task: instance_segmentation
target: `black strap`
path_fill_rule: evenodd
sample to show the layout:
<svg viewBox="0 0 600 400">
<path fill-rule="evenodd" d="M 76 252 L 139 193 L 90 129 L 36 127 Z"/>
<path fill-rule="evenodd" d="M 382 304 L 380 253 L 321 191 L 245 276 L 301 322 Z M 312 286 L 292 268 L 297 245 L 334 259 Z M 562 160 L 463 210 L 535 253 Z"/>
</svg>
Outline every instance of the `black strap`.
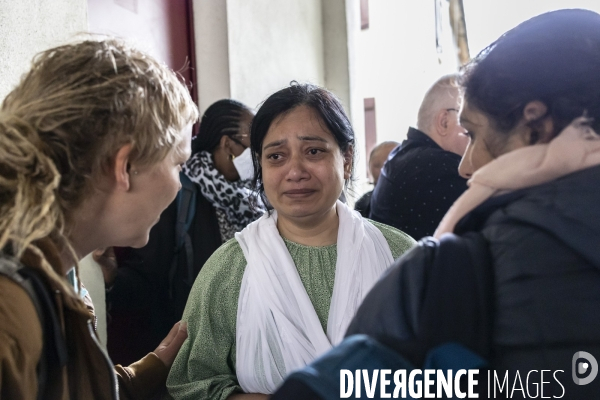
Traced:
<svg viewBox="0 0 600 400">
<path fill-rule="evenodd" d="M 187 271 L 187 277 L 184 281 L 190 288 L 193 284 L 195 279 L 194 263 L 193 250 L 191 239 L 188 233 L 186 231 L 184 239 L 184 247 L 186 255 Z"/>
<path fill-rule="evenodd" d="M 187 230 L 187 224 L 189 216 L 193 211 L 190 206 L 191 206 L 192 200 L 195 193 L 194 189 L 189 187 L 186 185 L 182 187 L 177 199 L 181 201 L 178 204 L 176 224 L 176 234 L 175 247 L 177 252 L 184 243 L 185 239 L 185 235 Z"/>
<path fill-rule="evenodd" d="M 41 400 L 45 397 L 50 372 L 59 373 L 68 362 L 68 355 L 66 343 L 62 334 L 61 325 L 56 310 L 55 304 L 52 300 L 47 288 L 39 274 L 36 270 L 25 266 L 13 259 L 2 257 L 0 261 L 0 273 L 8 277 L 18 284 L 28 293 L 37 312 L 42 327 L 43 349 L 37 366 L 38 392 L 37 398 Z"/>
<path fill-rule="evenodd" d="M 181 174 L 182 189 L 177 196 L 177 213 L 175 231 L 175 243 L 174 256 L 169 271 L 169 297 L 173 300 L 174 282 L 177 271 L 179 254 L 182 248 L 185 250 L 187 267 L 187 276 L 184 281 L 190 288 L 195 279 L 192 243 L 188 231 L 191 225 L 195 212 L 195 198 L 197 190 L 194 183 L 189 180 L 184 174 Z"/>
</svg>

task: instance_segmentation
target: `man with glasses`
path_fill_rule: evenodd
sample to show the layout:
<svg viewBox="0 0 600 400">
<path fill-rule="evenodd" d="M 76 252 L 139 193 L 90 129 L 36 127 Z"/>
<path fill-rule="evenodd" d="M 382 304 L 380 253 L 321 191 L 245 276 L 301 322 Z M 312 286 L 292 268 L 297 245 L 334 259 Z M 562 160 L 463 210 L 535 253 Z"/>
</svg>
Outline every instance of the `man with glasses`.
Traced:
<svg viewBox="0 0 600 400">
<path fill-rule="evenodd" d="M 417 128 L 409 128 L 406 140 L 391 153 L 381 172 L 380 178 L 374 190 L 371 200 L 370 218 L 397 228 L 417 239 L 432 235 L 441 219 L 452 204 L 467 189 L 466 180 L 459 176 L 458 167 L 469 140 L 459 123 L 458 116 L 462 99 L 456 84 L 457 73 L 439 78 L 426 93 L 419 110 Z"/>
</svg>

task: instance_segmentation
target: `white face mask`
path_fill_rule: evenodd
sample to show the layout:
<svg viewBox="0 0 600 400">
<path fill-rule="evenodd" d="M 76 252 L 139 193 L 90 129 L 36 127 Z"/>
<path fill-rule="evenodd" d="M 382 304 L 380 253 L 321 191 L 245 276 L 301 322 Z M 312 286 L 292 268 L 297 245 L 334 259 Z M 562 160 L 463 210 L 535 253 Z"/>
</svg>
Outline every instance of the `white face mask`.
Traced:
<svg viewBox="0 0 600 400">
<path fill-rule="evenodd" d="M 251 149 L 248 147 L 237 157 L 233 158 L 233 163 L 239 175 L 241 180 L 248 180 L 254 178 L 254 170 L 251 153 Z"/>
</svg>

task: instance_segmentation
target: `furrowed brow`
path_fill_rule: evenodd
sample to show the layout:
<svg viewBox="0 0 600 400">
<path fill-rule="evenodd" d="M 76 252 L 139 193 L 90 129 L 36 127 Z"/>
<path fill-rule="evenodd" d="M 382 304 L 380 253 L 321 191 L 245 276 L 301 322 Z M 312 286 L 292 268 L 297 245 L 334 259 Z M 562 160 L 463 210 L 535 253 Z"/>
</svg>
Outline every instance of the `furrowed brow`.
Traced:
<svg viewBox="0 0 600 400">
<path fill-rule="evenodd" d="M 323 138 L 318 136 L 298 136 L 298 139 L 302 141 L 318 141 L 326 143 L 328 141 Z"/>
<path fill-rule="evenodd" d="M 263 151 L 267 149 L 272 147 L 276 147 L 281 145 L 287 142 L 287 139 L 282 139 L 284 140 L 275 141 L 268 144 L 263 147 Z"/>
</svg>

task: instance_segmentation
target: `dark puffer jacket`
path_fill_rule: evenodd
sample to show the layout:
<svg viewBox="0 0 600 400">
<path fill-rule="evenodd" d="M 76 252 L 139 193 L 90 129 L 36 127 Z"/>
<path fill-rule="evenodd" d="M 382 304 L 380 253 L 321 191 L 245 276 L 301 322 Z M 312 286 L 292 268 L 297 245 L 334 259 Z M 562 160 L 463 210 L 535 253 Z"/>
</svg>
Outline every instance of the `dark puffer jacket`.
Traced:
<svg viewBox="0 0 600 400">
<path fill-rule="evenodd" d="M 583 364 L 573 359 L 576 352 L 586 351 L 600 361 L 600 167 L 593 167 L 545 184 L 496 197 L 479 206 L 460 222 L 454 232 L 468 239 L 468 232 L 479 232 L 488 243 L 491 259 L 493 282 L 489 287 L 491 307 L 481 303 L 480 310 L 494 314 L 489 353 L 491 366 L 502 378 L 504 371 L 509 370 L 508 388 L 513 388 L 518 370 L 524 388 L 529 371 L 533 371 L 529 377 L 530 396 L 534 396 L 541 384 L 541 370 L 552 370 L 544 373 L 544 396 L 555 396 L 570 399 L 600 398 L 600 373 L 590 385 L 575 385 L 573 377 L 573 366 Z M 439 303 L 449 300 L 427 290 L 430 279 L 428 263 L 435 263 L 426 242 L 422 241 L 418 247 L 395 263 L 388 275 L 377 284 L 366 298 L 347 334 L 365 333 L 390 343 L 390 336 L 395 337 L 399 348 L 424 334 L 418 329 L 423 304 L 436 297 Z M 455 309 L 456 323 L 469 318 L 462 309 Z M 512 398 L 523 398 L 518 381 Z M 459 291 L 469 291 L 459 283 L 449 281 Z M 390 305 L 391 295 L 399 300 L 396 309 Z M 441 324 L 434 328 L 441 336 L 446 328 Z M 588 372 L 579 376 L 587 377 L 594 363 L 588 363 Z M 558 370 L 565 371 L 556 373 L 560 386 L 552 374 Z M 451 259 L 449 267 L 457 267 Z"/>
</svg>

